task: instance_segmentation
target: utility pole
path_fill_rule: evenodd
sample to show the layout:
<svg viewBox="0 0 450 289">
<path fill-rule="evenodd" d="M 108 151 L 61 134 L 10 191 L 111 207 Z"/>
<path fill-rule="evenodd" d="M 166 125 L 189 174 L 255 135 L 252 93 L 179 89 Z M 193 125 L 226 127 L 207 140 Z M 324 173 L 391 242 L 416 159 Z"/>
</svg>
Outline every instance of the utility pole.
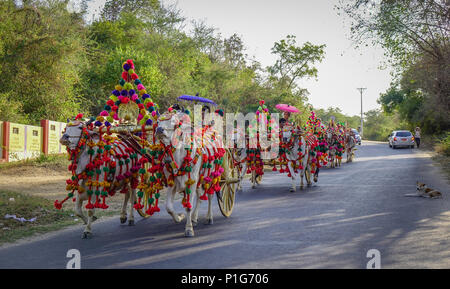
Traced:
<svg viewBox="0 0 450 289">
<path fill-rule="evenodd" d="M 366 88 L 360 87 L 362 88 L 356 88 L 360 91 L 361 101 L 361 116 L 360 133 L 362 139 L 363 136 L 363 110 L 362 97 L 363 91 L 368 88 Z"/>
</svg>

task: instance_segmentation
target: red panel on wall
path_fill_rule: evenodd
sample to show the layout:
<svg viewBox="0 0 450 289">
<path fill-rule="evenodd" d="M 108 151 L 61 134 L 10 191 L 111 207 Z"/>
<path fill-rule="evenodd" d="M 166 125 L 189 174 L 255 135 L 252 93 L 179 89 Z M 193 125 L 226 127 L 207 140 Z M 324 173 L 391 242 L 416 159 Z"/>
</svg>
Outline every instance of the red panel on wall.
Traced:
<svg viewBox="0 0 450 289">
<path fill-rule="evenodd" d="M 42 144 L 42 152 L 46 155 L 48 155 L 48 145 L 49 127 L 49 120 L 41 120 L 42 134 L 43 139 Z"/>
<path fill-rule="evenodd" d="M 9 160 L 9 139 L 10 131 L 9 133 L 10 127 L 10 123 L 5 121 L 2 125 L 3 125 L 3 136 L 2 143 L 3 147 L 2 152 L 1 161 L 5 161 L 8 162 Z"/>
</svg>

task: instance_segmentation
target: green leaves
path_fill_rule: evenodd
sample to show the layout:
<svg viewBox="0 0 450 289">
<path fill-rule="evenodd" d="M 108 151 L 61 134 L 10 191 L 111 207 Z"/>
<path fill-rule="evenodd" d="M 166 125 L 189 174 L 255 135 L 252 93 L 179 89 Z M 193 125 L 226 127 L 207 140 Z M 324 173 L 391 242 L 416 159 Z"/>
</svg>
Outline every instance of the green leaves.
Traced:
<svg viewBox="0 0 450 289">
<path fill-rule="evenodd" d="M 381 104 L 383 108 L 384 111 L 388 113 L 392 113 L 403 101 L 405 97 L 404 96 L 403 92 L 394 87 L 390 87 L 386 92 L 386 93 L 381 94 L 380 97 L 377 102 Z"/>
<path fill-rule="evenodd" d="M 164 6 L 157 0 L 107 0 L 99 19 L 89 22 L 84 18 L 86 10 L 76 13 L 67 11 L 67 1 L 27 1 L 23 8 L 16 6 L 13 0 L 0 1 L 0 56 L 2 77 L 0 81 L 0 114 L 4 120 L 38 123 L 42 118 L 63 121 L 81 112 L 87 116 L 96 115 L 104 108 L 105 102 L 120 79 L 121 64 L 128 59 L 133 59 L 140 79 L 154 100 L 163 110 L 174 103 L 181 94 L 198 94 L 213 99 L 225 111 L 246 113 L 257 109 L 259 100 L 264 99 L 269 108 L 278 103 L 289 103 L 305 110 L 306 91 L 296 86 L 295 81 L 303 77 L 314 77 L 318 74 L 315 65 L 324 58 L 324 45 L 314 45 L 308 42 L 300 46 L 296 44 L 294 35 L 274 44 L 273 53 L 280 55 L 277 63 L 268 69 L 271 75 L 268 79 L 266 71 L 258 61 L 248 59 L 245 50 L 245 44 L 237 33 L 225 39 L 214 28 L 195 22 L 193 31 L 186 33 L 181 27 L 186 24 L 181 12 L 173 6 Z"/>
<path fill-rule="evenodd" d="M 289 34 L 286 38 L 276 42 L 272 48 L 272 53 L 278 56 L 276 63 L 272 66 L 268 67 L 268 71 L 275 77 L 279 77 L 279 81 L 283 83 L 286 89 L 291 89 L 295 84 L 295 79 L 306 77 L 317 77 L 317 68 L 313 66 L 313 65 L 322 61 L 324 57 L 324 49 L 326 45 L 314 45 L 308 41 L 301 46 L 297 46 L 295 36 Z"/>
<path fill-rule="evenodd" d="M 338 6 L 352 21 L 351 30 L 353 39 L 358 45 L 370 41 L 374 44 L 380 44 L 385 50 L 390 63 L 395 70 L 395 84 L 379 97 L 379 101 L 386 113 L 398 113 L 401 119 L 407 121 L 409 127 L 421 126 L 423 131 L 429 134 L 437 133 L 450 129 L 450 118 L 448 112 L 450 108 L 450 91 L 448 75 L 450 75 L 449 30 L 449 8 L 444 1 L 425 0 L 391 1 L 341 0 Z"/>
<path fill-rule="evenodd" d="M 80 107 L 81 97 L 77 95 L 77 86 L 80 82 L 80 70 L 86 62 L 85 58 L 83 24 L 82 15 L 75 13 L 69 13 L 66 8 L 67 3 L 62 1 L 29 2 L 22 7 L 14 5 L 14 1 L 1 1 L 0 6 L 0 37 L 0 60 L 2 64 L 2 77 L 0 81 L 0 94 L 8 94 L 9 101 L 14 104 L 19 102 L 17 116 L 11 121 L 19 121 L 23 119 L 36 123 L 41 119 L 64 120 L 77 112 L 84 112 Z"/>
</svg>

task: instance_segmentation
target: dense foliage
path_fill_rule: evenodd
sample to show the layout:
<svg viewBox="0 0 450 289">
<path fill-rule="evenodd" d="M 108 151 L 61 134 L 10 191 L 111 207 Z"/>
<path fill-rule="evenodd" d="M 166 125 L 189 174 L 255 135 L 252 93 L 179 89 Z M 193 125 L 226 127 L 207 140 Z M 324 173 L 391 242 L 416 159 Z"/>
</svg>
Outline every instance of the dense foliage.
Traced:
<svg viewBox="0 0 450 289">
<path fill-rule="evenodd" d="M 272 51 L 277 57 L 276 64 L 264 69 L 256 60 L 249 60 L 245 54 L 244 44 L 237 34 L 225 39 L 211 27 L 202 22 L 194 22 L 192 31 L 184 32 L 185 20 L 174 6 L 165 7 L 157 0 L 143 0 L 135 1 L 107 0 L 98 20 L 86 22 L 86 1 L 82 1 L 78 13 L 68 8 L 68 1 L 52 0 L 33 0 L 23 1 L 5 0 L 0 2 L 0 69 L 2 76 L 0 80 L 0 112 L 2 120 L 35 123 L 44 118 L 62 121 L 78 113 L 97 114 L 120 76 L 122 61 L 133 59 L 140 77 L 155 101 L 164 109 L 175 102 L 176 97 L 186 94 L 205 96 L 214 100 L 226 111 L 239 112 L 256 111 L 260 99 L 265 99 L 268 107 L 274 107 L 276 103 L 289 103 L 306 111 L 307 91 L 295 85 L 297 79 L 317 76 L 317 70 L 314 66 L 324 58 L 324 45 L 315 45 L 308 42 L 302 45 L 297 45 L 294 35 L 275 43 Z"/>
<path fill-rule="evenodd" d="M 25 5 L 19 6 L 13 1 L 1 1 L 0 6 L 0 74 L 0 112 L 3 120 L 10 120 L 36 122 L 43 118 L 56 119 L 60 120 L 81 109 L 80 89 L 83 85 L 82 81 L 83 69 L 87 68 L 87 53 L 85 45 L 87 41 L 82 13 L 69 13 L 66 8 L 66 3 L 58 1 L 39 3 L 32 1 L 23 1 Z"/>
<path fill-rule="evenodd" d="M 400 119 L 399 114 L 396 112 L 388 114 L 379 109 L 373 109 L 375 110 L 370 110 L 364 113 L 364 133 L 363 138 L 365 139 L 379 141 L 386 141 L 389 134 L 394 130 L 405 129 L 409 125 Z M 331 107 L 327 109 L 315 109 L 317 116 L 327 124 L 334 116 L 335 121 L 346 125 L 351 128 L 360 129 L 360 116 L 349 116 L 345 114 L 338 108 Z"/>
<path fill-rule="evenodd" d="M 448 0 L 384 0 L 380 1 L 364 0 L 341 0 L 337 8 L 342 11 L 352 19 L 351 29 L 353 38 L 357 44 L 362 44 L 370 41 L 375 45 L 379 44 L 384 48 L 391 63 L 396 70 L 395 79 L 390 87 L 378 100 L 386 113 L 397 113 L 401 120 L 406 121 L 410 129 L 416 126 L 420 126 L 425 134 L 441 134 L 450 129 L 450 43 L 449 39 L 450 25 L 450 6 Z"/>
<path fill-rule="evenodd" d="M 316 64 L 323 60 L 325 46 L 309 43 L 297 44 L 295 36 L 290 35 L 274 43 L 271 51 L 276 57 L 275 64 L 263 68 L 260 63 L 245 54 L 245 44 L 237 34 L 223 38 L 216 30 L 203 22 L 193 21 L 192 30 L 185 33 L 186 20 L 174 6 L 164 6 L 157 0 L 107 0 L 98 20 L 87 21 L 87 0 L 78 1 L 80 10 L 74 11 L 67 0 L 2 0 L 0 4 L 0 100 L 0 119 L 26 123 L 37 123 L 44 118 L 62 121 L 80 112 L 90 115 L 97 114 L 116 83 L 121 72 L 121 63 L 127 59 L 134 59 L 139 74 L 154 99 L 164 110 L 181 94 L 197 94 L 213 99 L 227 112 L 247 112 L 257 110 L 259 99 L 264 99 L 272 112 L 276 103 L 287 103 L 297 106 L 303 113 L 294 117 L 296 121 L 304 123 L 312 107 L 307 102 L 307 90 L 298 86 L 296 80 L 318 76 Z M 390 130 L 398 128 L 411 128 L 419 124 L 425 133 L 441 133 L 449 130 L 449 89 L 448 8 L 443 1 L 410 1 L 404 0 L 372 2 L 368 0 L 348 1 L 342 0 L 339 8 L 354 20 L 352 30 L 355 41 L 360 44 L 369 39 L 385 48 L 392 64 L 397 68 L 397 74 L 391 88 L 380 96 L 379 101 L 384 111 L 373 110 L 365 113 L 364 138 L 383 140 Z M 347 122 L 351 128 L 359 128 L 359 116 L 346 116 L 338 108 L 316 109 L 318 117 L 327 123 L 332 115 L 340 122 Z"/>
</svg>

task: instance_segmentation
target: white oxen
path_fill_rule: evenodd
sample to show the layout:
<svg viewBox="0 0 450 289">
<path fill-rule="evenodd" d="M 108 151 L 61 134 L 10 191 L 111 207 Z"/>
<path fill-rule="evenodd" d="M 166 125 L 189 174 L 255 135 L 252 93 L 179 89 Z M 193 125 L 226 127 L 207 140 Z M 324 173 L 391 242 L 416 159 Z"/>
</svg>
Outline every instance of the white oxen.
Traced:
<svg viewBox="0 0 450 289">
<path fill-rule="evenodd" d="M 176 213 L 173 206 L 175 194 L 179 192 L 184 193 L 187 187 L 186 183 L 189 179 L 188 173 L 180 174 L 176 168 L 169 170 L 165 167 L 164 172 L 167 178 L 173 177 L 174 185 L 167 191 L 166 210 L 177 224 L 186 218 L 185 233 L 186 238 L 194 236 L 194 232 L 193 225 L 196 225 L 198 218 L 198 212 L 201 200 L 200 196 L 204 193 L 204 189 L 201 185 L 197 185 L 200 180 L 200 175 L 205 173 L 206 168 L 203 168 L 203 155 L 209 155 L 218 148 L 223 149 L 222 140 L 218 137 L 216 142 L 209 142 L 211 134 L 215 132 L 211 128 L 205 132 L 203 136 L 197 132 L 194 136 L 191 147 L 191 131 L 192 133 L 191 121 L 188 115 L 181 111 L 174 111 L 165 113 L 159 117 L 156 132 L 156 136 L 161 143 L 167 148 L 173 151 L 172 157 L 166 153 L 163 160 L 168 162 L 173 161 L 181 168 L 187 154 L 186 147 L 192 150 L 192 158 L 198 154 L 198 158 L 196 162 L 190 162 L 190 177 L 193 182 L 190 186 L 192 189 L 189 195 L 189 202 L 195 203 L 194 210 L 189 206 L 185 206 L 186 212 L 186 216 L 182 213 Z M 212 193 L 208 198 L 208 211 L 206 216 L 207 224 L 213 224 L 212 203 Z M 224 172 L 221 167 L 218 173 Z"/>
<path fill-rule="evenodd" d="M 336 145 L 337 139 L 337 137 L 329 127 L 326 132 L 326 139 L 328 146 L 328 153 L 330 166 L 331 168 L 335 168 L 337 165 L 336 153 L 337 149 Z"/>
<path fill-rule="evenodd" d="M 239 181 L 237 187 L 237 191 L 242 190 L 242 181 L 247 173 L 251 173 L 250 180 L 252 184 L 252 189 L 255 189 L 261 180 L 262 176 L 257 174 L 256 170 L 253 169 L 248 171 L 249 162 L 261 162 L 261 158 L 250 157 L 250 160 L 247 160 L 248 152 L 247 145 L 248 147 L 248 139 L 245 143 L 245 147 L 239 147 L 238 141 L 239 137 L 237 136 L 238 132 L 235 132 L 231 137 L 235 147 L 231 151 L 234 165 L 238 167 L 239 173 L 238 177 Z M 240 138 L 245 138 L 242 132 L 241 134 Z"/>
<path fill-rule="evenodd" d="M 288 161 L 288 167 L 291 177 L 292 182 L 292 186 L 290 190 L 292 192 L 296 191 L 296 174 L 293 164 L 295 163 L 301 165 L 301 168 L 299 169 L 300 179 L 300 188 L 303 188 L 304 185 L 303 180 L 304 175 L 308 185 L 311 185 L 311 179 L 306 178 L 305 173 L 310 175 L 309 156 L 309 149 L 307 144 L 300 130 L 291 127 L 291 129 L 283 129 L 282 133 L 283 141 L 291 144 L 286 154 L 286 157 Z"/>
<path fill-rule="evenodd" d="M 354 152 L 356 145 L 356 141 L 352 132 L 346 131 L 345 136 L 345 149 L 347 158 L 347 162 L 352 162 L 353 160 Z"/>
<path fill-rule="evenodd" d="M 242 181 L 245 175 L 246 175 L 247 167 L 247 162 L 246 160 L 247 156 L 247 152 L 246 148 L 236 148 L 231 150 L 232 152 L 233 161 L 235 162 L 238 167 L 239 174 L 238 177 L 237 189 L 238 191 L 242 190 Z"/>
<path fill-rule="evenodd" d="M 266 140 L 260 140 L 260 145 L 258 153 L 253 152 L 249 152 L 249 150 L 256 150 L 257 139 L 255 135 L 250 135 L 246 138 L 244 131 L 245 130 L 235 129 L 232 135 L 230 136 L 234 146 L 231 150 L 234 165 L 238 167 L 239 173 L 238 177 L 239 181 L 237 186 L 237 190 L 242 190 L 242 181 L 247 173 L 251 174 L 250 179 L 251 184 L 252 182 L 252 189 L 256 188 L 258 184 L 260 184 L 262 177 L 254 168 L 249 168 L 249 163 L 258 163 L 259 167 L 263 166 L 264 162 L 263 163 L 262 155 L 271 155 L 270 159 L 273 159 L 277 157 L 278 149 L 276 153 L 271 153 L 270 143 Z M 266 149 L 260 148 L 265 145 L 268 147 Z"/>
<path fill-rule="evenodd" d="M 134 225 L 133 205 L 135 200 L 136 190 L 132 188 L 131 183 L 138 181 L 133 178 L 130 169 L 127 171 L 124 164 L 124 169 L 117 169 L 114 174 L 109 174 L 108 179 L 117 181 L 111 183 L 110 191 L 113 192 L 120 189 L 125 193 L 120 219 L 121 223 L 125 223 L 127 219 L 126 208 L 129 198 L 130 200 L 130 206 L 129 225 Z M 87 141 L 91 141 L 98 144 L 99 138 L 99 134 L 93 131 L 87 130 L 87 124 L 82 122 L 78 122 L 73 125 L 68 125 L 60 140 L 60 144 L 67 146 L 70 152 L 76 149 L 82 137 L 83 131 L 88 132 Z M 92 238 L 92 233 L 91 224 L 97 219 L 94 215 L 94 208 L 87 208 L 87 216 L 84 214 L 82 208 L 83 202 L 89 199 L 88 192 L 88 187 L 86 184 L 87 179 L 81 179 L 79 184 L 84 189 L 82 193 L 74 192 L 75 202 L 75 207 L 76 215 L 82 219 L 86 225 L 83 233 L 82 238 Z M 83 149 L 78 154 L 75 163 L 77 165 L 75 173 L 78 176 L 85 172 L 90 160 L 90 156 L 88 153 L 88 147 L 86 144 Z M 129 150 L 128 146 L 122 142 L 117 140 L 113 145 L 113 150 L 119 153 Z M 98 182 L 104 182 L 104 174 L 101 173 Z M 117 178 L 119 175 L 126 176 L 126 179 Z M 95 152 L 98 147 L 94 146 L 93 148 Z M 103 169 L 102 164 L 97 169 Z M 96 159 L 94 154 L 93 159 Z"/>
<path fill-rule="evenodd" d="M 247 149 L 245 148 L 234 148 L 236 149 L 232 149 L 232 154 L 233 160 L 236 166 L 238 166 L 239 173 L 238 178 L 239 182 L 237 184 L 237 191 L 242 190 L 242 181 L 247 173 L 248 166 L 247 157 Z M 259 184 L 262 176 L 258 176 L 255 170 L 251 170 L 250 174 L 251 172 L 250 180 L 252 184 L 252 189 L 256 188 L 257 184 Z"/>
<path fill-rule="evenodd" d="M 238 177 L 237 190 L 242 190 L 242 181 L 247 173 L 248 166 L 247 157 L 247 149 L 245 148 L 236 148 L 232 150 L 232 156 L 236 166 L 238 166 L 239 173 Z M 252 184 L 252 189 L 256 188 L 257 184 L 259 184 L 262 176 L 258 176 L 255 170 L 251 170 L 250 172 L 251 176 L 250 177 L 250 181 Z"/>
<path fill-rule="evenodd" d="M 238 168 L 239 173 L 238 178 L 239 182 L 237 184 L 237 189 L 238 191 L 242 190 L 242 181 L 247 171 L 247 150 L 245 142 L 245 135 L 243 130 L 235 129 L 231 135 L 231 141 L 234 148 L 230 149 L 233 160 L 233 162 Z M 238 140 L 243 140 L 243 147 L 241 144 Z"/>
</svg>

